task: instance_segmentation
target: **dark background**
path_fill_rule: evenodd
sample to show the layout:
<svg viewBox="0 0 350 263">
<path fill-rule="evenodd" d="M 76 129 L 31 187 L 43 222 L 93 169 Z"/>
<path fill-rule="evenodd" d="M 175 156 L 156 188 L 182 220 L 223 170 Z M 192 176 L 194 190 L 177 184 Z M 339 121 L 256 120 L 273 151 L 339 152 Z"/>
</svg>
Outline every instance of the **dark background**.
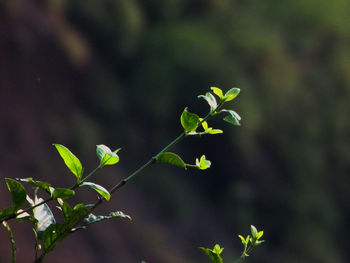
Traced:
<svg viewBox="0 0 350 263">
<path fill-rule="evenodd" d="M 94 181 L 108 188 L 140 166 L 181 132 L 179 118 L 184 107 L 189 106 L 191 111 L 204 115 L 209 107 L 195 97 L 215 85 L 225 90 L 237 85 L 242 91 L 231 107 L 242 116 L 242 126 L 238 128 L 221 121 L 214 121 L 211 125 L 224 130 L 224 134 L 186 139 L 173 149 L 189 162 L 204 153 L 212 163 L 212 168 L 203 172 L 162 165 L 152 166 L 98 209 L 98 213 L 105 214 L 112 210 L 122 210 L 133 218 L 131 222 L 120 220 L 95 225 L 68 238 L 48 256 L 47 262 L 106 262 L 191 263 L 210 262 L 197 247 L 201 246 L 212 247 L 216 242 L 225 247 L 223 254 L 225 262 L 232 262 L 240 255 L 241 247 L 237 234 L 248 234 L 250 223 L 264 230 L 266 243 L 255 251 L 247 262 L 291 263 L 298 262 L 339 263 L 349 261 L 350 139 L 350 2 L 346 0 L 296 0 L 292 1 L 262 0 L 233 1 L 223 0 L 71 0 L 0 0 L 0 207 L 7 207 L 11 201 L 3 178 L 30 177 L 51 182 L 55 187 L 70 187 L 74 181 L 51 143 L 64 144 L 81 159 L 87 173 L 96 167 L 95 144 L 105 144 L 114 149 L 122 147 L 120 163 L 115 167 L 108 167 L 94 177 Z M 32 262 L 34 245 L 31 227 L 28 223 L 13 224 L 18 250 L 18 262 Z M 3 228 L 0 233 L 0 262 L 10 262 L 10 246 Z M 93 202 L 96 196 L 90 189 L 83 189 L 73 202 Z"/>
</svg>

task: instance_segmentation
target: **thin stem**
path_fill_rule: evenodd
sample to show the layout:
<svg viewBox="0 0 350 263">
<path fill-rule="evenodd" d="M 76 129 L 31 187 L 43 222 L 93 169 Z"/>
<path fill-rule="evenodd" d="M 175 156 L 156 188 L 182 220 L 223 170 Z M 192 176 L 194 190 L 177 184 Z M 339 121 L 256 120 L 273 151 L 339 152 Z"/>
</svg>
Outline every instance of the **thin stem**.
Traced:
<svg viewBox="0 0 350 263">
<path fill-rule="evenodd" d="M 16 245 L 15 243 L 13 234 L 10 227 L 6 221 L 3 221 L 2 224 L 6 229 L 7 230 L 11 245 L 12 251 L 12 261 L 10 262 L 15 263 L 16 263 Z"/>
</svg>

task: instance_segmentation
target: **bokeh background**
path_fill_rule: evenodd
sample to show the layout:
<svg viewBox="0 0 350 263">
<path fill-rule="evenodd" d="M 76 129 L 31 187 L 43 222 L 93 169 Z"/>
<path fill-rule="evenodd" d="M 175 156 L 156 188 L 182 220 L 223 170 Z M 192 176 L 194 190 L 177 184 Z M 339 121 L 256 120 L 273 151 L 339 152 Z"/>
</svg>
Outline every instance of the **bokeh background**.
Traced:
<svg viewBox="0 0 350 263">
<path fill-rule="evenodd" d="M 223 135 L 186 139 L 173 149 L 189 162 L 204 153 L 212 162 L 212 168 L 203 172 L 161 165 L 151 167 L 98 209 L 98 213 L 104 214 L 111 210 L 122 210 L 133 218 L 131 222 L 120 220 L 95 225 L 68 238 L 48 256 L 47 262 L 109 262 L 132 263 L 144 260 L 150 263 L 197 263 L 210 261 L 199 251 L 198 246 L 212 247 L 216 242 L 225 247 L 223 255 L 225 262 L 232 262 L 240 255 L 241 247 L 237 234 L 248 234 L 250 223 L 264 230 L 266 243 L 255 251 L 247 262 L 292 263 L 332 263 L 349 262 L 350 182 L 350 2 L 346 0 L 295 0 L 291 1 L 261 0 L 232 1 L 226 0 L 70 0 L 0 0 L 0 207 L 9 206 L 10 198 L 3 178 L 29 177 L 49 181 L 56 187 L 72 186 L 74 180 L 51 144 L 60 143 L 70 148 L 80 159 L 88 172 L 96 167 L 95 145 L 103 143 L 114 149 L 122 147 L 119 166 L 106 168 L 93 179 L 108 188 L 135 170 L 181 132 L 179 117 L 185 106 L 203 116 L 207 110 L 206 103 L 195 98 L 214 85 L 226 90 L 235 86 L 241 88 L 241 94 L 231 106 L 242 116 L 242 126 L 238 128 L 216 120 L 211 124 L 225 130 Z M 33 257 L 33 239 L 30 224 L 24 223 L 20 225 L 12 224 L 17 241 L 19 262 L 31 262 Z M 0 262 L 10 262 L 10 246 L 4 228 L 0 233 Z M 86 188 L 75 198 L 74 202 L 93 202 L 97 196 Z"/>
</svg>

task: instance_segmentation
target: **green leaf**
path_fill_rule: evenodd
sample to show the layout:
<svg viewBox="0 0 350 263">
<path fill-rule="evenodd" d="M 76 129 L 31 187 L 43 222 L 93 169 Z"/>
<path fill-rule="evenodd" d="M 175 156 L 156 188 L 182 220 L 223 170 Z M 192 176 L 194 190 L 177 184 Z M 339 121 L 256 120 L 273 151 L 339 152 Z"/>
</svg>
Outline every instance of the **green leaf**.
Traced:
<svg viewBox="0 0 350 263">
<path fill-rule="evenodd" d="M 202 155 L 199 161 L 197 157 L 196 160 L 196 165 L 199 169 L 204 170 L 210 168 L 211 164 L 211 163 L 208 159 L 207 161 L 205 155 Z"/>
<path fill-rule="evenodd" d="M 216 244 L 213 249 L 213 252 L 217 254 L 218 255 L 220 255 L 224 249 L 225 248 L 221 248 L 218 244 Z"/>
<path fill-rule="evenodd" d="M 204 130 L 206 132 L 209 134 L 216 134 L 223 133 L 223 131 L 219 129 L 214 129 L 208 126 L 208 123 L 206 121 L 202 121 L 203 120 L 202 118 L 198 119 L 201 121 L 203 122 L 201 123 Z"/>
<path fill-rule="evenodd" d="M 227 112 L 230 114 L 224 118 L 224 120 L 234 125 L 239 126 L 240 126 L 240 122 L 241 118 L 235 111 L 231 110 L 222 110 L 223 112 Z"/>
<path fill-rule="evenodd" d="M 30 178 L 26 178 L 20 179 L 22 178 L 15 178 L 18 180 L 22 182 L 25 182 L 40 188 L 45 191 L 49 194 L 51 195 L 51 185 L 49 183 L 45 182 L 38 181 L 34 181 L 32 177 L 28 177 Z"/>
<path fill-rule="evenodd" d="M 106 220 L 118 218 L 125 218 L 131 220 L 131 217 L 127 215 L 120 211 L 115 211 L 117 212 L 110 212 L 109 215 L 105 216 L 100 216 L 102 215 L 97 216 L 93 214 L 91 214 L 83 220 L 82 224 L 81 224 L 75 229 L 72 230 L 74 231 L 81 228 L 86 228 L 88 225 Z"/>
<path fill-rule="evenodd" d="M 196 130 L 196 129 L 198 126 L 199 120 L 199 116 L 196 114 L 188 112 L 187 108 L 185 108 L 180 118 L 183 129 L 184 127 L 185 132 L 190 132 Z"/>
<path fill-rule="evenodd" d="M 106 165 L 113 165 L 119 162 L 119 157 L 117 154 L 117 153 L 120 149 L 120 148 L 112 152 L 109 147 L 106 146 L 101 144 L 102 145 L 97 145 L 96 149 L 96 153 L 100 161 L 100 163 L 99 167 L 102 167 Z"/>
<path fill-rule="evenodd" d="M 217 105 L 217 103 L 215 97 L 209 92 L 208 92 L 204 95 L 199 95 L 198 98 L 202 98 L 206 100 L 209 105 L 211 110 L 212 110 L 216 109 Z"/>
<path fill-rule="evenodd" d="M 221 101 L 224 97 L 223 94 L 223 93 L 221 89 L 216 87 L 211 87 L 211 89 L 214 93 L 215 94 L 220 98 Z"/>
<path fill-rule="evenodd" d="M 11 194 L 13 211 L 16 211 L 23 206 L 26 200 L 26 193 L 25 189 L 22 184 L 13 179 L 9 178 L 5 178 L 6 183 L 7 187 Z"/>
<path fill-rule="evenodd" d="M 250 228 L 251 226 L 251 232 L 253 239 L 258 239 L 256 237 L 258 233 L 258 232 L 255 226 L 251 225 Z"/>
<path fill-rule="evenodd" d="M 78 182 L 81 180 L 83 172 L 83 168 L 81 163 L 79 160 L 69 149 L 62 145 L 58 144 L 54 144 L 54 145 L 62 158 L 69 169 L 76 177 Z"/>
<path fill-rule="evenodd" d="M 233 88 L 229 90 L 229 92 L 228 90 L 224 96 L 223 100 L 226 102 L 230 101 L 237 97 L 240 92 L 240 89 L 236 88 Z"/>
<path fill-rule="evenodd" d="M 181 157 L 174 153 L 170 152 L 165 152 L 160 155 L 156 157 L 156 161 L 160 163 L 165 163 L 173 165 L 186 169 L 186 165 L 182 159 L 181 158 Z"/>
<path fill-rule="evenodd" d="M 14 214 L 14 208 L 15 207 L 11 206 L 7 208 L 6 208 L 1 211 L 0 212 L 0 219 L 4 218 L 13 214 Z"/>
<path fill-rule="evenodd" d="M 38 223 L 38 220 L 33 216 L 26 212 L 25 212 L 21 214 L 16 217 L 17 222 L 21 223 L 25 221 L 29 221 L 35 224 Z M 22 210 L 18 210 L 18 214 L 20 212 L 22 212 Z"/>
<path fill-rule="evenodd" d="M 37 221 L 36 228 L 39 238 L 42 234 L 48 227 L 56 222 L 52 212 L 46 203 L 34 208 L 33 211 L 34 217 Z M 27 200 L 33 205 L 41 203 L 45 199 L 35 197 L 35 202 L 33 202 L 27 195 Z"/>
<path fill-rule="evenodd" d="M 264 231 L 259 231 L 256 236 L 256 239 L 260 239 L 263 235 Z"/>
<path fill-rule="evenodd" d="M 65 224 L 52 224 L 47 228 L 39 238 L 43 241 L 43 253 L 46 254 L 50 251 L 62 240 L 69 234 L 70 230 Z"/>
<path fill-rule="evenodd" d="M 243 245 L 246 245 L 246 241 L 244 237 L 242 235 L 238 235 L 238 236 L 241 240 Z"/>
<path fill-rule="evenodd" d="M 199 248 L 211 259 L 212 263 L 223 263 L 223 261 L 219 254 L 216 253 L 212 250 L 207 248 L 201 247 Z"/>
<path fill-rule="evenodd" d="M 107 189 L 106 189 L 100 185 L 90 182 L 84 182 L 84 183 L 80 185 L 83 186 L 88 186 L 93 189 L 95 190 L 108 201 L 108 199 L 109 201 L 111 196 L 110 194 Z"/>
<path fill-rule="evenodd" d="M 75 191 L 71 190 L 72 189 L 60 188 L 56 188 L 53 193 L 53 198 L 55 199 L 59 198 L 63 199 L 67 199 L 75 195 Z"/>
</svg>

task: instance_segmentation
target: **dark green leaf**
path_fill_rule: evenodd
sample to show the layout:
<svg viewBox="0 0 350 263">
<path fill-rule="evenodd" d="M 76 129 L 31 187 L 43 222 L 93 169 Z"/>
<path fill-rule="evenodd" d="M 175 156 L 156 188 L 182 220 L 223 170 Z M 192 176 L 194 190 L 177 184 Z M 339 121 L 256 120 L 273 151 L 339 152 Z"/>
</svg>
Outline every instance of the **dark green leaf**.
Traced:
<svg viewBox="0 0 350 263">
<path fill-rule="evenodd" d="M 47 193 L 51 195 L 52 193 L 52 188 L 50 184 L 46 182 L 36 181 L 34 181 L 32 177 L 28 177 L 30 178 L 26 178 L 20 179 L 22 178 L 18 178 L 16 179 L 22 181 L 20 182 L 25 182 L 40 188 L 47 192 Z"/>
<path fill-rule="evenodd" d="M 65 224 L 51 224 L 43 233 L 39 238 L 43 241 L 43 253 L 47 253 L 52 250 L 55 246 L 69 234 L 70 230 Z"/>
<path fill-rule="evenodd" d="M 1 211 L 0 212 L 0 219 L 4 218 L 13 214 L 14 214 L 14 208 L 15 207 L 11 206 L 7 208 L 6 208 Z"/>
<path fill-rule="evenodd" d="M 212 110 L 216 109 L 217 105 L 217 103 L 215 97 L 209 92 L 208 92 L 204 95 L 199 95 L 198 98 L 202 98 L 206 100 L 209 105 L 211 109 Z"/>
<path fill-rule="evenodd" d="M 83 168 L 81 163 L 80 161 L 69 149 L 62 145 L 58 144 L 54 144 L 54 145 L 62 158 L 69 169 L 76 177 L 78 182 L 81 180 L 83 172 Z"/>
<path fill-rule="evenodd" d="M 110 148 L 104 145 L 97 145 L 96 152 L 97 155 L 100 161 L 100 165 L 98 166 L 102 167 L 106 165 L 113 165 L 119 162 L 119 157 L 117 154 L 117 153 L 120 149 L 120 148 L 116 150 L 113 153 L 110 149 Z"/>
<path fill-rule="evenodd" d="M 230 114 L 224 118 L 224 120 L 234 125 L 240 126 L 240 122 L 241 118 L 235 111 L 231 110 L 222 110 L 223 112 L 227 112 Z"/>
<path fill-rule="evenodd" d="M 186 165 L 182 159 L 181 158 L 181 157 L 174 153 L 170 152 L 165 152 L 158 156 L 157 155 L 156 161 L 160 163 L 166 163 L 174 165 L 179 167 L 184 168 L 186 169 Z"/>
<path fill-rule="evenodd" d="M 21 207 L 24 205 L 26 198 L 26 193 L 25 189 L 22 184 L 10 178 L 5 178 L 6 184 L 11 194 L 12 200 L 12 204 L 14 211 L 16 211 Z"/>
<path fill-rule="evenodd" d="M 240 92 L 240 89 L 236 88 L 233 88 L 229 90 L 229 92 L 228 90 L 224 96 L 223 100 L 227 102 L 228 101 L 230 101 L 237 97 Z"/>
<path fill-rule="evenodd" d="M 75 192 L 73 190 L 64 188 L 56 188 L 53 193 L 53 198 L 55 199 L 59 198 L 64 199 L 70 198 L 70 197 L 74 196 Z"/>
<path fill-rule="evenodd" d="M 100 185 L 90 182 L 84 182 L 84 183 L 80 185 L 83 186 L 88 186 L 93 189 L 95 190 L 108 201 L 108 199 L 109 201 L 111 196 L 110 194 L 107 189 L 106 189 Z"/>
<path fill-rule="evenodd" d="M 190 132 L 196 130 L 196 129 L 198 126 L 199 120 L 199 116 L 196 114 L 188 112 L 187 108 L 185 108 L 180 118 L 182 126 L 186 132 Z"/>
</svg>

